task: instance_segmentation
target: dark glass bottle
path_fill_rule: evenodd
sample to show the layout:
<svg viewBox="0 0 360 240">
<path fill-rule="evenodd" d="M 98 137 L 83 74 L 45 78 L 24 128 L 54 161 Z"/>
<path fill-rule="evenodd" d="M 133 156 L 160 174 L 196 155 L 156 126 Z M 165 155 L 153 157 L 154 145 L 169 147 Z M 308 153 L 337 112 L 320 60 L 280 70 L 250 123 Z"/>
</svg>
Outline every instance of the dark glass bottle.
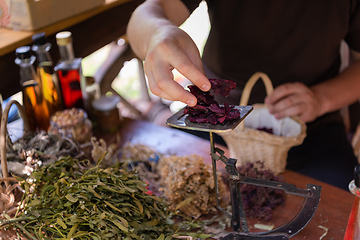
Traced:
<svg viewBox="0 0 360 240">
<path fill-rule="evenodd" d="M 359 240 L 360 238 L 360 207 L 359 209 L 360 203 L 360 164 L 355 167 L 354 172 L 354 180 L 350 182 L 349 187 L 349 191 L 355 196 L 353 205 L 350 214 L 347 226 L 345 233 L 344 240 Z"/>
<path fill-rule="evenodd" d="M 37 54 L 38 65 L 37 69 L 37 73 L 40 79 L 42 86 L 43 95 L 48 107 L 50 115 L 54 114 L 57 111 L 62 110 L 62 101 L 61 97 L 60 86 L 58 78 L 54 70 L 54 67 L 49 51 L 51 48 L 51 44 L 47 42 L 45 36 L 44 32 L 33 35 L 32 37 L 34 44 L 31 49 Z"/>
<path fill-rule="evenodd" d="M 59 47 L 60 59 L 58 63 L 55 67 L 55 70 L 58 76 L 60 83 L 61 90 L 63 102 L 63 106 L 65 109 L 78 108 L 86 109 L 85 103 L 86 99 L 86 94 L 85 90 L 86 84 L 84 76 L 83 76 L 81 63 L 82 59 L 80 58 L 75 58 L 73 50 L 72 41 L 72 36 L 71 32 L 65 31 L 56 34 L 56 39 L 58 47 Z"/>
<path fill-rule="evenodd" d="M 36 73 L 33 65 L 37 57 L 31 55 L 29 46 L 24 46 L 16 49 L 16 57 L 15 62 L 20 68 L 20 83 L 22 88 L 23 106 L 25 110 L 28 120 L 29 120 L 30 130 L 34 131 L 40 129 L 46 131 L 48 130 L 50 123 L 50 116 L 49 111 L 43 97 L 41 83 Z"/>
</svg>

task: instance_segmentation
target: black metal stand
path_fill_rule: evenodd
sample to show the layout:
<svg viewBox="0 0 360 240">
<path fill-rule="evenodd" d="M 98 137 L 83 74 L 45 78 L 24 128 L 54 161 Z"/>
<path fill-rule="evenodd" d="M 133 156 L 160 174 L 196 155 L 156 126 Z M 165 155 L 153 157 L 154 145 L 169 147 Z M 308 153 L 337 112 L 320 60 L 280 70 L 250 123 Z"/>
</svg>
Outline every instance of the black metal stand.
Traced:
<svg viewBox="0 0 360 240">
<path fill-rule="evenodd" d="M 218 188 L 217 179 L 216 161 L 221 161 L 226 164 L 225 169 L 229 176 L 229 182 L 232 210 L 231 220 L 233 232 L 223 238 L 225 240 L 250 240 L 261 239 L 282 240 L 286 240 L 295 235 L 299 232 L 307 225 L 314 215 L 319 203 L 321 191 L 321 186 L 308 184 L 306 189 L 301 189 L 292 184 L 277 182 L 241 176 L 236 169 L 236 159 L 226 158 L 223 150 L 214 147 L 213 135 L 210 131 L 211 154 L 213 165 L 213 172 L 215 187 Z M 258 233 L 250 233 L 248 226 L 242 201 L 241 193 L 239 189 L 239 183 L 244 183 L 273 188 L 280 189 L 289 194 L 301 196 L 305 198 L 301 208 L 297 215 L 288 223 L 274 230 Z M 219 200 L 218 189 L 216 189 L 218 208 L 224 212 L 219 205 Z"/>
</svg>

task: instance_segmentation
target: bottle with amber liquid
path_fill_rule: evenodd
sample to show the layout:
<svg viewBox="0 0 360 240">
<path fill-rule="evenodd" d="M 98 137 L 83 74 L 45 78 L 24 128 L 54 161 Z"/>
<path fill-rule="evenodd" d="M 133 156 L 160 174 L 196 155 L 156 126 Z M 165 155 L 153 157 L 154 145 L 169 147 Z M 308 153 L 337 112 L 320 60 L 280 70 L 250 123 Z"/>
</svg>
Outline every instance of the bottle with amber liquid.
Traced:
<svg viewBox="0 0 360 240">
<path fill-rule="evenodd" d="M 56 39 L 58 47 L 59 47 L 60 59 L 55 68 L 60 84 L 63 102 L 64 109 L 79 108 L 86 109 L 85 103 L 86 99 L 86 94 L 85 90 L 86 86 L 86 81 L 84 76 L 83 76 L 81 63 L 82 59 L 80 58 L 75 58 L 73 49 L 72 40 L 72 34 L 68 31 L 56 33 Z"/>
<path fill-rule="evenodd" d="M 354 180 L 350 182 L 349 187 L 349 191 L 355 196 L 352 208 L 350 214 L 347 226 L 345 233 L 344 240 L 359 240 L 360 238 L 360 164 L 355 167 L 354 172 Z"/>
<path fill-rule="evenodd" d="M 43 97 L 40 79 L 38 77 L 35 71 L 34 63 L 37 58 L 30 53 L 31 48 L 28 46 L 24 46 L 16 49 L 16 57 L 15 62 L 20 68 L 20 82 L 22 89 L 23 105 L 29 122 L 30 130 L 35 131 L 40 129 L 46 131 L 48 130 L 50 123 L 50 116 L 48 108 L 46 103 Z"/>
<path fill-rule="evenodd" d="M 42 86 L 43 96 L 47 104 L 49 111 L 50 115 L 52 115 L 56 112 L 62 109 L 62 101 L 61 97 L 60 86 L 58 78 L 54 70 L 54 66 L 49 52 L 51 48 L 51 44 L 46 41 L 45 34 L 46 33 L 42 32 L 32 36 L 33 42 L 32 50 L 37 54 L 38 65 L 37 68 L 37 73 L 40 79 Z"/>
</svg>

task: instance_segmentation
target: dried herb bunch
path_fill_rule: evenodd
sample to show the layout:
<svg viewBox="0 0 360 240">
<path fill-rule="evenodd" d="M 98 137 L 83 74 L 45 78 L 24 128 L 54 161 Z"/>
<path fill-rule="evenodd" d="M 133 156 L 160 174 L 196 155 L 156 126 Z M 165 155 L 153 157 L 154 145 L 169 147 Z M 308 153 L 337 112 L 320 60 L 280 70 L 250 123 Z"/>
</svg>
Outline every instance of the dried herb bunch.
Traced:
<svg viewBox="0 0 360 240">
<path fill-rule="evenodd" d="M 181 157 L 177 156 L 173 156 L 161 158 L 158 165 L 158 171 L 161 176 L 162 191 L 164 192 L 164 197 L 169 201 L 171 209 L 176 210 L 178 209 L 187 215 L 197 219 L 203 214 L 213 213 L 217 212 L 216 203 L 216 191 L 213 178 L 211 165 L 205 164 L 202 157 L 194 154 L 194 155 L 185 156 Z M 228 205 L 229 201 L 226 187 L 219 176 L 218 180 L 220 203 L 222 207 Z"/>
<path fill-rule="evenodd" d="M 147 187 L 149 192 L 157 196 L 161 196 L 162 192 L 159 191 L 160 187 L 160 175 L 158 172 L 157 165 L 159 158 L 163 155 L 156 153 L 153 149 L 148 146 L 141 144 L 133 144 L 128 142 L 120 149 L 118 157 L 120 162 L 123 162 L 125 166 L 132 170 L 136 172 L 140 179 L 149 184 Z"/>
<path fill-rule="evenodd" d="M 89 168 L 84 163 L 69 157 L 61 158 L 52 165 L 44 166 L 33 172 L 27 180 L 22 180 L 21 184 L 25 191 L 24 208 L 18 217 L 9 219 L 0 224 L 2 228 L 10 225 L 30 239 L 96 239 L 100 240 L 113 239 L 155 239 L 171 235 L 175 232 L 167 222 L 168 215 L 167 206 L 161 198 L 146 194 L 146 184 L 138 178 L 136 174 L 122 169 L 120 164 L 102 170 L 99 166 Z"/>
<path fill-rule="evenodd" d="M 69 138 L 64 138 L 56 134 L 50 134 L 41 130 L 40 132 L 25 132 L 23 136 L 14 142 L 13 143 L 9 137 L 6 140 L 6 145 L 8 168 L 9 172 L 24 178 L 31 174 L 37 166 L 49 164 L 55 162 L 60 156 L 70 156 L 81 159 L 87 158 L 86 153 L 86 144 L 82 145 L 79 145 Z"/>
<path fill-rule="evenodd" d="M 284 193 L 283 190 L 266 187 L 262 187 L 254 185 L 248 184 L 240 184 L 241 188 L 240 186 L 244 206 L 247 217 L 261 219 L 267 221 L 271 220 L 272 216 L 272 210 L 277 206 L 281 204 L 285 203 Z M 279 182 L 285 182 L 281 177 L 277 176 L 270 170 L 264 168 L 264 162 L 258 161 L 253 163 L 248 162 L 238 167 L 237 169 L 240 175 L 255 178 L 274 181 Z"/>
<path fill-rule="evenodd" d="M 140 144 L 133 144 L 129 142 L 127 142 L 122 146 L 120 154 L 121 159 L 125 161 L 126 160 L 139 161 L 146 162 L 150 159 L 152 158 L 156 158 L 157 153 L 153 149 L 146 145 Z"/>
</svg>

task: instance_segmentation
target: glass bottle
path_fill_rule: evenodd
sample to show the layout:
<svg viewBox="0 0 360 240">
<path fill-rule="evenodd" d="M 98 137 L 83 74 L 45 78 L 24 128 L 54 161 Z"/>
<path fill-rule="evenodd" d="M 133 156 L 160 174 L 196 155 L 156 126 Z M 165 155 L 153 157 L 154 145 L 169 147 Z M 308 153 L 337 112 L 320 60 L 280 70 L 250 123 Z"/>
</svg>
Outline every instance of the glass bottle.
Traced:
<svg viewBox="0 0 360 240">
<path fill-rule="evenodd" d="M 85 91 L 86 83 L 85 79 L 83 75 L 81 63 L 82 59 L 80 58 L 75 58 L 73 49 L 72 40 L 72 34 L 68 31 L 56 33 L 56 39 L 58 47 L 59 47 L 60 59 L 56 66 L 54 68 L 58 76 L 61 88 L 64 109 L 79 108 L 86 109 L 85 100 L 86 102 L 86 93 Z"/>
<path fill-rule="evenodd" d="M 52 45 L 46 41 L 45 34 L 46 33 L 42 32 L 32 36 L 33 42 L 32 50 L 37 54 L 38 65 L 37 70 L 38 75 L 42 84 L 42 89 L 44 98 L 48 106 L 49 111 L 50 115 L 54 114 L 57 111 L 62 110 L 62 102 L 59 81 L 54 69 L 53 63 L 50 55 L 49 51 Z"/>
<path fill-rule="evenodd" d="M 360 164 L 355 167 L 354 172 L 354 180 L 350 182 L 349 187 L 350 192 L 354 194 L 355 196 L 353 205 L 350 214 L 347 226 L 345 233 L 344 240 L 359 240 L 360 238 L 360 185 Z"/>
<path fill-rule="evenodd" d="M 87 76 L 85 77 L 86 81 L 86 85 L 87 103 L 88 108 L 87 110 L 89 119 L 92 121 L 96 120 L 95 119 L 94 110 L 92 104 L 93 101 L 99 98 L 101 94 L 100 91 L 100 87 L 93 77 Z"/>
<path fill-rule="evenodd" d="M 48 130 L 50 123 L 50 116 L 49 111 L 43 97 L 41 85 L 39 78 L 36 74 L 35 69 L 33 65 L 36 59 L 36 56 L 31 55 L 29 46 L 24 46 L 16 49 L 16 56 L 15 63 L 20 66 L 20 82 L 22 89 L 23 104 L 27 117 L 29 121 L 30 130 L 34 131 L 40 129 L 46 131 Z"/>
</svg>

